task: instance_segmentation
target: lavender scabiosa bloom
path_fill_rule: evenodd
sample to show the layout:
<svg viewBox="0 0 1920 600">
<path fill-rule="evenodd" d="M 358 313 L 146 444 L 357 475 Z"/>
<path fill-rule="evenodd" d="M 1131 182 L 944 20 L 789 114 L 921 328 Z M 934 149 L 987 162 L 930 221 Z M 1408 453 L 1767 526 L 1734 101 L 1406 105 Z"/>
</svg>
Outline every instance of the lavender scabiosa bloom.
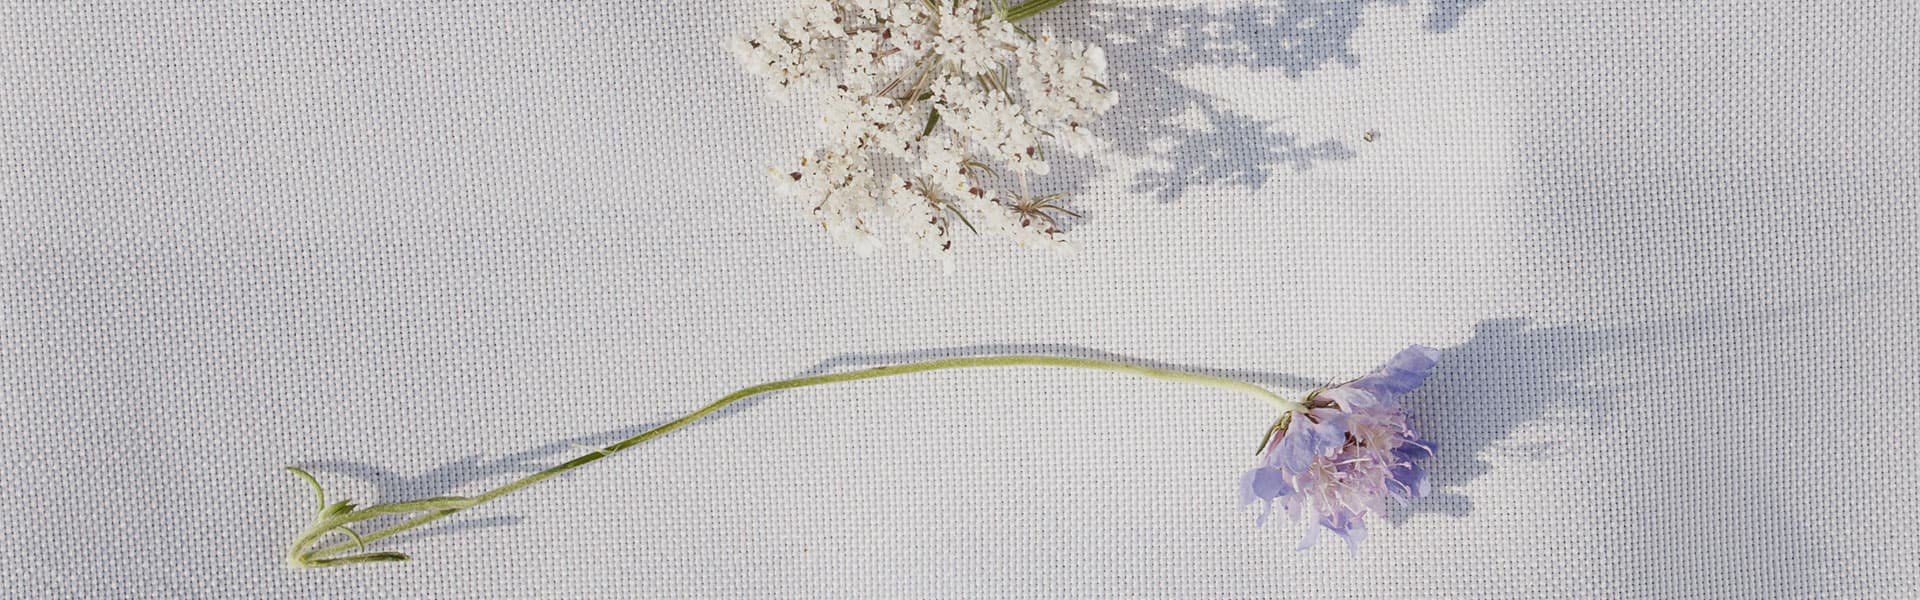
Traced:
<svg viewBox="0 0 1920 600">
<path fill-rule="evenodd" d="M 1415 345 L 1404 349 L 1373 373 L 1341 384 L 1324 387 L 1308 394 L 1297 409 L 1288 411 L 1273 428 L 1262 448 L 1262 464 L 1241 477 L 1242 504 L 1264 503 L 1258 523 L 1263 525 L 1277 503 L 1296 523 L 1304 517 L 1309 528 L 1300 548 L 1314 546 L 1323 528 L 1342 538 L 1354 552 L 1366 535 L 1364 520 L 1367 514 L 1383 515 L 1388 498 L 1404 504 L 1407 498 L 1427 495 L 1428 485 L 1425 472 L 1416 461 L 1433 456 L 1433 444 L 1421 439 L 1410 423 L 1408 411 L 1398 403 L 1400 397 L 1423 384 L 1440 353 L 1432 348 Z"/>
</svg>

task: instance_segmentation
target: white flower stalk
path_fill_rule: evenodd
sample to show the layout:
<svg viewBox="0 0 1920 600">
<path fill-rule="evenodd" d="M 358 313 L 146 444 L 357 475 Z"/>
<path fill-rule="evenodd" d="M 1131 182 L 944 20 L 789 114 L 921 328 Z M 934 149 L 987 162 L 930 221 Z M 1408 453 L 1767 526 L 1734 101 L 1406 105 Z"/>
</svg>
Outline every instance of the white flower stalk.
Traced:
<svg viewBox="0 0 1920 600">
<path fill-rule="evenodd" d="M 804 0 L 780 19 L 734 41 L 734 50 L 752 73 L 764 77 L 778 94 L 814 89 L 821 92 L 823 146 L 772 172 L 781 194 L 801 200 L 813 219 L 835 239 L 864 252 L 892 243 L 939 256 L 949 264 L 956 229 L 1033 248 L 1068 249 L 1060 219 L 1077 216 L 1056 195 L 1034 196 L 1029 178 L 1048 173 L 1047 147 L 1056 145 L 1079 156 L 1096 147 L 1087 127 L 1115 101 L 1105 84 L 1105 54 L 1097 47 L 1021 30 L 1011 22 L 1059 2 L 1044 2 L 1022 11 L 984 2 L 908 0 Z"/>
</svg>

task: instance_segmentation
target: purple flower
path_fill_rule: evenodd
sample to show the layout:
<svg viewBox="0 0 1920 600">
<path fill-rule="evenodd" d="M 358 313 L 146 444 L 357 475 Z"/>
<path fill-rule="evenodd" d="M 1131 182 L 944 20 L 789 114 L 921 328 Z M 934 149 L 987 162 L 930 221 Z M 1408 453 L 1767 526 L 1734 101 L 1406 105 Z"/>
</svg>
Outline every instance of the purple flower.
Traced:
<svg viewBox="0 0 1920 600">
<path fill-rule="evenodd" d="M 1415 345 L 1404 349 L 1372 374 L 1310 392 L 1300 408 L 1286 413 L 1264 447 L 1262 465 L 1247 472 L 1241 480 L 1242 504 L 1264 503 L 1257 524 L 1264 525 L 1276 503 L 1296 522 L 1306 519 L 1308 530 L 1300 548 L 1314 546 L 1322 529 L 1341 537 L 1354 552 L 1366 533 L 1364 520 L 1367 514 L 1383 515 L 1389 498 L 1404 505 L 1407 498 L 1427 495 L 1429 486 L 1424 469 L 1415 462 L 1433 456 L 1433 444 L 1421 439 L 1411 426 L 1409 413 L 1399 404 L 1399 397 L 1421 386 L 1440 355 L 1436 349 Z"/>
</svg>

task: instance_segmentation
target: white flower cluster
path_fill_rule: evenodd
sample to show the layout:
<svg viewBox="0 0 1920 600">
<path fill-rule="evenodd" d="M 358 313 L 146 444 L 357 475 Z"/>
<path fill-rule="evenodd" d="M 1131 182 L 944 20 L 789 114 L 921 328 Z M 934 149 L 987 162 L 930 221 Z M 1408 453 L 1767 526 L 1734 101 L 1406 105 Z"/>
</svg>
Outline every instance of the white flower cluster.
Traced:
<svg viewBox="0 0 1920 600">
<path fill-rule="evenodd" d="M 1059 195 L 1035 196 L 1029 192 L 1028 177 L 1048 173 L 1043 139 L 1082 155 L 1094 146 L 1087 125 L 1115 102 L 1105 85 L 1105 58 L 1100 48 L 1019 29 L 988 1 L 963 6 L 972 0 L 804 0 L 781 18 L 734 42 L 734 50 L 752 73 L 763 76 L 781 93 L 796 89 L 823 90 L 825 145 L 787 167 L 771 169 L 782 193 L 805 201 L 813 216 L 833 237 L 865 252 L 895 239 L 948 258 L 956 225 L 985 236 L 1004 237 L 1026 247 L 1066 248 L 1059 219 L 1077 215 L 1059 204 Z"/>
</svg>

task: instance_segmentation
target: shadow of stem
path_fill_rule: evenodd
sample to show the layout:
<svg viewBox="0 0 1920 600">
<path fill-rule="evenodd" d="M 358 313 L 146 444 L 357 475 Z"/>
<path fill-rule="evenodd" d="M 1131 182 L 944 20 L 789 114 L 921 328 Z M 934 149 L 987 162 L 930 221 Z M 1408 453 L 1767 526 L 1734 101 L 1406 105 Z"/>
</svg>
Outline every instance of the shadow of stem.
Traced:
<svg viewBox="0 0 1920 600">
<path fill-rule="evenodd" d="M 1598 428 L 1620 389 L 1584 381 L 1582 374 L 1594 357 L 1642 338 L 1645 331 L 1609 330 L 1581 326 L 1533 327 L 1525 317 L 1483 320 L 1469 340 L 1444 350 L 1432 380 L 1407 398 L 1407 404 L 1418 414 L 1416 424 L 1424 437 L 1437 443 L 1440 451 L 1427 464 L 1435 494 L 1389 513 L 1395 523 L 1416 512 L 1465 516 L 1473 510 L 1472 500 L 1458 490 L 1492 469 L 1482 456 L 1520 427 L 1558 409 L 1572 409 Z M 314 470 L 346 476 L 373 484 L 381 499 L 402 499 L 449 495 L 474 482 L 510 475 L 523 475 L 546 468 L 555 456 L 575 450 L 602 447 L 640 434 L 668 421 L 662 420 L 554 442 L 491 460 L 473 454 L 413 477 L 359 462 L 317 461 L 308 464 Z M 845 354 L 820 361 L 802 374 L 815 375 L 867 367 L 958 357 L 1017 354 L 1040 354 L 1106 360 L 1242 380 L 1277 389 L 1302 390 L 1322 384 L 1323 380 L 1285 373 L 1242 369 L 1221 369 L 1150 360 L 1068 344 L 989 344 L 893 353 Z M 518 523 L 518 516 L 502 516 L 458 521 L 406 534 L 404 538 L 417 538 Z M 775 393 L 742 400 L 712 415 L 721 418 L 749 409 Z M 1535 458 L 1556 459 L 1551 452 L 1537 452 Z M 1542 448 L 1550 449 L 1560 441 L 1549 441 Z"/>
</svg>

